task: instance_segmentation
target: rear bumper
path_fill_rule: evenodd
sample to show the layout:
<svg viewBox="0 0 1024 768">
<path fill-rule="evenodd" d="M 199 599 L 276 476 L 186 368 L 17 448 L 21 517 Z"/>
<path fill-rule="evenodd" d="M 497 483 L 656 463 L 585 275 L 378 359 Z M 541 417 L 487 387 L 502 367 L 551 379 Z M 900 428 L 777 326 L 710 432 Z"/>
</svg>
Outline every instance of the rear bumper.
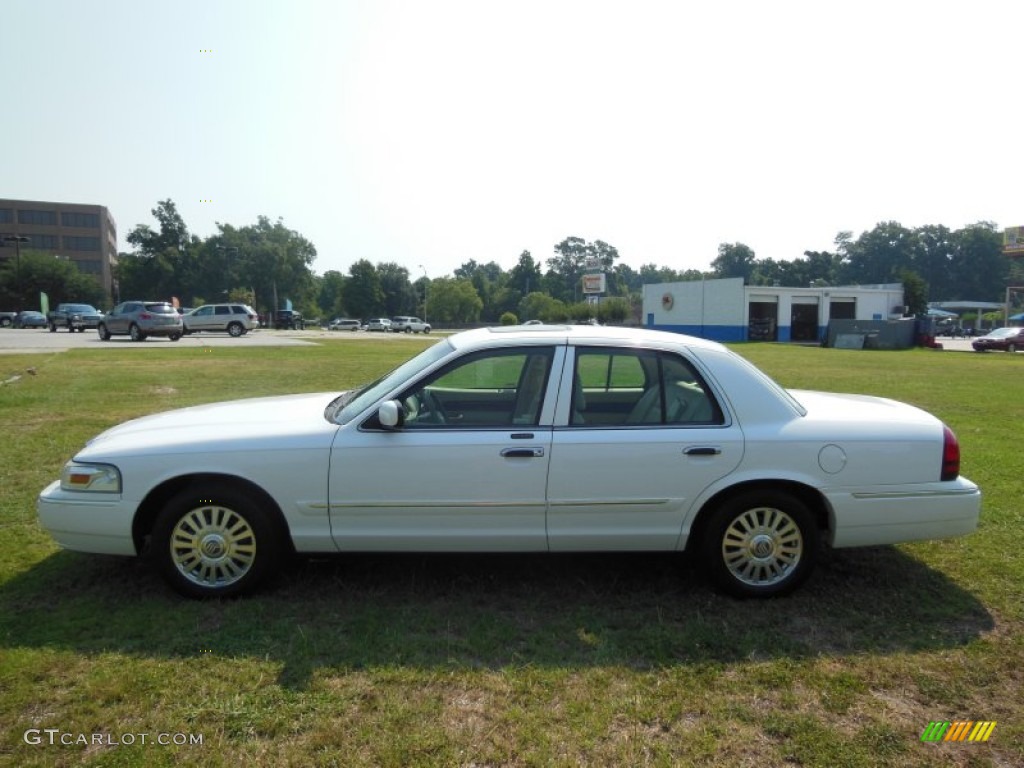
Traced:
<svg viewBox="0 0 1024 768">
<path fill-rule="evenodd" d="M 881 545 L 909 541 L 949 538 L 968 534 L 976 530 L 980 516 L 981 492 L 975 484 L 961 477 L 954 481 L 906 486 L 886 486 L 867 489 L 844 489 L 823 491 L 833 515 L 830 533 L 831 545 L 836 548 Z"/>
</svg>

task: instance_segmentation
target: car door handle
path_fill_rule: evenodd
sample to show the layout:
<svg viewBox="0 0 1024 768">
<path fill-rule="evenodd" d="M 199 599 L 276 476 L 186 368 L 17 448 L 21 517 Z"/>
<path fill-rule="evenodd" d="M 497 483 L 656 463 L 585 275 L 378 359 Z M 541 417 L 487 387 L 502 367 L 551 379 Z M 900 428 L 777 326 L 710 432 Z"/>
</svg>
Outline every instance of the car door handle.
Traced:
<svg viewBox="0 0 1024 768">
<path fill-rule="evenodd" d="M 721 448 L 714 446 L 694 446 L 683 449 L 683 454 L 689 456 L 706 456 L 721 455 Z"/>
<path fill-rule="evenodd" d="M 503 458 L 538 458 L 544 456 L 544 447 L 534 447 L 532 448 L 505 448 L 500 453 Z"/>
</svg>

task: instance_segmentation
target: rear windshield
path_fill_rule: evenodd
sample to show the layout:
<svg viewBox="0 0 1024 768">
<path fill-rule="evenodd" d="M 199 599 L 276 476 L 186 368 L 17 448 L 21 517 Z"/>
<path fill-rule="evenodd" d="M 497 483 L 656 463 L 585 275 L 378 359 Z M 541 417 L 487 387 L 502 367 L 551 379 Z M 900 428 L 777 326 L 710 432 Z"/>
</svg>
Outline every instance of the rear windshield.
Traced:
<svg viewBox="0 0 1024 768">
<path fill-rule="evenodd" d="M 146 310 L 158 314 L 176 314 L 176 311 L 171 304 L 164 302 L 155 302 L 153 303 L 146 303 L 145 306 Z"/>
</svg>

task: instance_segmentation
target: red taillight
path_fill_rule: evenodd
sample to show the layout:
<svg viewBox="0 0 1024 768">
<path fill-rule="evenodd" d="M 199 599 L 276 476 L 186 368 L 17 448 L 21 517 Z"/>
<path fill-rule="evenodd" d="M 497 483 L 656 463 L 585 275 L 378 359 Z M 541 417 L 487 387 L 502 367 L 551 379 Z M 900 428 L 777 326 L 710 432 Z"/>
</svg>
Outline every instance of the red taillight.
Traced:
<svg viewBox="0 0 1024 768">
<path fill-rule="evenodd" d="M 944 425 L 944 438 L 941 481 L 955 480 L 959 475 L 960 471 L 960 449 L 956 436 L 949 427 Z"/>
<path fill-rule="evenodd" d="M 152 317 L 153 316 L 148 313 L 142 312 L 144 313 L 140 313 L 139 318 L 143 320 L 148 320 L 152 318 Z"/>
</svg>

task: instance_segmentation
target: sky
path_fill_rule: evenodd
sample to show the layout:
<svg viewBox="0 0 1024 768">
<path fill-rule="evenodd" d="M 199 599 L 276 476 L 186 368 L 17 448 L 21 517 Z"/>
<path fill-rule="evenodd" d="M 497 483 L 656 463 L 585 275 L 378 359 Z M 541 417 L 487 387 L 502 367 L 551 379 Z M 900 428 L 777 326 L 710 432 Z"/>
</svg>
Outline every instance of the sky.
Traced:
<svg viewBox="0 0 1024 768">
<path fill-rule="evenodd" d="M 359 259 L 400 263 L 415 277 L 447 275 L 470 259 L 513 267 L 524 249 L 543 263 L 566 236 L 610 242 L 630 267 L 650 263 L 678 269 L 708 269 L 722 243 L 745 243 L 761 258 L 792 261 L 808 250 L 828 250 L 840 231 L 862 232 L 891 219 L 909 227 L 940 223 L 954 229 L 982 220 L 1004 227 L 1024 224 L 1019 164 L 1024 3 L 896 0 L 763 1 L 606 0 L 179 0 L 169 4 L 138 0 L 4 0 L 0 7 L 0 72 L 5 73 L 0 121 L 0 197 L 107 205 L 118 224 L 119 250 L 130 250 L 125 236 L 138 224 L 156 225 L 151 212 L 159 200 L 173 199 L 192 234 L 208 238 L 220 223 L 244 227 L 264 215 L 304 235 L 318 250 L 314 271 L 346 270 Z"/>
</svg>

